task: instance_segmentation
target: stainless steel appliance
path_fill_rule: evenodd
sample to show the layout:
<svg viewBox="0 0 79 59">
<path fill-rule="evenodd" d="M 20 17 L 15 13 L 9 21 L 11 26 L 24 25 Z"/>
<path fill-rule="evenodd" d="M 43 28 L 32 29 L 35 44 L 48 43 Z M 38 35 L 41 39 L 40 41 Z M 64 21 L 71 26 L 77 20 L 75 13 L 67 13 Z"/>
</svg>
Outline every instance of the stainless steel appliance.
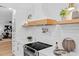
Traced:
<svg viewBox="0 0 79 59">
<path fill-rule="evenodd" d="M 52 46 L 52 45 L 40 42 L 32 42 L 34 43 L 29 43 L 24 45 L 24 56 L 39 56 L 39 50 L 41 50 Z"/>
</svg>

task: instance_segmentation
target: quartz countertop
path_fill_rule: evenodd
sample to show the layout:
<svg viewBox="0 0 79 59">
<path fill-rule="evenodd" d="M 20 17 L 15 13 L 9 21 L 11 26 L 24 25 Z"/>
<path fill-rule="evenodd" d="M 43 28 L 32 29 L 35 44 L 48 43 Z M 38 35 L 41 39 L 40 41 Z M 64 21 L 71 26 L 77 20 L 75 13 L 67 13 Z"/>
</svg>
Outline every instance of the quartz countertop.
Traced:
<svg viewBox="0 0 79 59">
<path fill-rule="evenodd" d="M 55 46 L 51 46 L 53 47 L 50 47 L 43 49 L 39 51 L 39 57 L 41 53 L 41 56 L 56 56 L 54 53 Z M 75 51 L 69 52 L 71 53 L 65 52 L 67 53 L 60 55 L 63 56 L 77 56 L 78 54 L 77 55 L 78 51 L 77 52 L 75 48 Z"/>
<path fill-rule="evenodd" d="M 49 47 L 39 51 L 39 54 L 43 54 L 45 56 L 55 56 L 53 52 L 54 49 L 53 46 L 51 47 Z"/>
<path fill-rule="evenodd" d="M 39 54 L 41 54 L 44 56 L 56 56 L 54 53 L 54 51 L 55 47 L 53 46 L 51 47 L 49 47 L 45 49 L 39 51 Z M 69 54 L 65 53 L 67 54 L 63 54 L 62 56 L 67 56 Z M 39 56 L 40 56 L 41 55 L 39 55 Z"/>
</svg>

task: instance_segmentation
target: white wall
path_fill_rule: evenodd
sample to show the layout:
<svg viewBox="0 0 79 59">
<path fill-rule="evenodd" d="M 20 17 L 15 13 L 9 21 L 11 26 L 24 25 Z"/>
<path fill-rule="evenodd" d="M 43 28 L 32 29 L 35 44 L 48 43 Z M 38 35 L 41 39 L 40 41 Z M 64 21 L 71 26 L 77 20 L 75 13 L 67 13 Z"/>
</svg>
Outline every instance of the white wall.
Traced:
<svg viewBox="0 0 79 59">
<path fill-rule="evenodd" d="M 59 13 L 61 9 L 66 7 L 68 5 L 66 4 L 52 4 L 54 3 L 50 4 L 28 4 L 24 3 L 26 4 L 20 3 L 21 4 L 14 3 L 12 4 L 2 4 L 0 5 L 5 5 L 3 6 L 14 8 L 16 11 L 15 17 L 16 21 L 15 19 L 16 24 L 16 28 L 15 39 L 13 39 L 13 45 L 14 43 L 13 48 L 15 55 L 23 55 L 23 45 L 27 43 L 28 43 L 27 40 L 27 36 L 32 35 L 33 37 L 33 41 L 41 41 L 46 42 L 50 44 L 55 45 L 55 42 L 58 41 L 59 43 L 60 49 L 61 47 L 61 43 L 64 38 L 68 36 L 68 37 L 72 37 L 76 42 L 77 47 L 76 52 L 71 55 L 75 55 L 73 54 L 78 55 L 79 55 L 78 48 L 79 50 L 79 45 L 78 44 L 79 40 L 78 42 L 79 34 L 78 36 L 79 30 L 77 30 L 78 25 L 75 30 L 73 27 L 73 30 L 70 28 L 75 26 L 69 25 L 71 26 L 67 25 L 58 26 L 60 25 L 52 26 L 54 25 L 50 26 L 46 26 L 49 28 L 49 32 L 44 34 L 41 29 L 43 26 L 41 27 L 35 27 L 25 28 L 21 26 L 24 24 L 25 20 L 27 20 L 27 16 L 30 14 L 34 15 L 33 16 L 32 18 L 34 19 L 45 18 L 52 18 L 58 20 L 60 20 L 61 19 L 59 15 Z M 79 6 L 79 4 L 76 5 Z"/>
<path fill-rule="evenodd" d="M 4 25 L 9 24 L 9 21 L 13 20 L 12 19 L 12 13 L 8 8 L 0 7 L 0 35 L 1 35 L 4 29 Z"/>
</svg>

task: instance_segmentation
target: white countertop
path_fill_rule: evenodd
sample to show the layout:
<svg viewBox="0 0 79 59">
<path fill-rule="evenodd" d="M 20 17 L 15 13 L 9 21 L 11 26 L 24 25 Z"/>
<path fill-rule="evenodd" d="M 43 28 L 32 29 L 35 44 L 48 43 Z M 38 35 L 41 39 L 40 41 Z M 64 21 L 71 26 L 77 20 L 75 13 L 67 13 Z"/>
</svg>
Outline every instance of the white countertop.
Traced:
<svg viewBox="0 0 79 59">
<path fill-rule="evenodd" d="M 41 54 L 44 56 L 56 56 L 54 53 L 54 48 L 55 50 L 54 46 L 47 48 L 39 51 L 39 54 Z M 64 54 L 61 56 L 67 56 L 69 54 Z M 41 55 L 39 55 L 39 56 L 40 56 Z"/>
<path fill-rule="evenodd" d="M 54 48 L 52 47 L 50 47 L 39 51 L 39 54 L 43 54 L 45 56 L 55 56 L 53 53 Z"/>
<path fill-rule="evenodd" d="M 53 45 L 52 47 L 46 48 L 39 51 L 39 56 L 56 56 L 54 53 L 54 51 L 55 47 Z M 63 56 L 78 56 L 77 52 L 78 53 L 79 52 L 75 50 L 75 51 L 68 53 L 67 51 L 66 54 L 61 55 Z"/>
</svg>

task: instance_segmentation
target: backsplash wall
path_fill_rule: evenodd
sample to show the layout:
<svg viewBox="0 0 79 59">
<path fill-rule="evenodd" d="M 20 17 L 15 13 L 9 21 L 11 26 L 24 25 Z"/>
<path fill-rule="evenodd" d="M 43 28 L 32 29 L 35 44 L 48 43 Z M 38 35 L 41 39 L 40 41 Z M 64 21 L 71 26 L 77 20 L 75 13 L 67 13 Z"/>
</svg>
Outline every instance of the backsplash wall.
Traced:
<svg viewBox="0 0 79 59">
<path fill-rule="evenodd" d="M 69 55 L 76 55 L 76 56 L 79 55 L 78 49 L 79 50 L 79 45 L 78 45 L 79 44 L 79 27 L 75 28 L 75 26 L 77 26 L 77 25 L 79 26 L 78 24 L 75 24 L 74 25 L 72 24 L 72 25 L 56 25 L 56 26 L 54 26 L 52 25 L 52 26 L 46 26 L 48 28 L 48 32 L 47 33 L 42 33 L 42 28 L 45 27 L 45 26 L 39 26 L 39 27 L 32 27 L 28 29 L 27 32 L 26 36 L 28 36 L 31 35 L 33 37 L 33 40 L 35 42 L 35 41 L 41 41 L 41 42 L 45 42 L 45 43 L 51 44 L 51 45 L 55 46 L 56 44 L 55 43 L 58 42 L 59 48 L 62 49 L 62 42 L 64 40 L 64 38 L 66 38 L 69 37 L 72 38 L 75 42 L 76 43 L 76 48 L 75 51 L 69 54 Z M 63 26 L 65 26 L 63 27 Z M 71 27 L 71 26 L 73 26 Z M 74 27 L 74 28 L 73 27 Z M 27 28 L 26 28 L 27 29 Z M 28 39 L 27 40 L 28 40 Z"/>
</svg>

